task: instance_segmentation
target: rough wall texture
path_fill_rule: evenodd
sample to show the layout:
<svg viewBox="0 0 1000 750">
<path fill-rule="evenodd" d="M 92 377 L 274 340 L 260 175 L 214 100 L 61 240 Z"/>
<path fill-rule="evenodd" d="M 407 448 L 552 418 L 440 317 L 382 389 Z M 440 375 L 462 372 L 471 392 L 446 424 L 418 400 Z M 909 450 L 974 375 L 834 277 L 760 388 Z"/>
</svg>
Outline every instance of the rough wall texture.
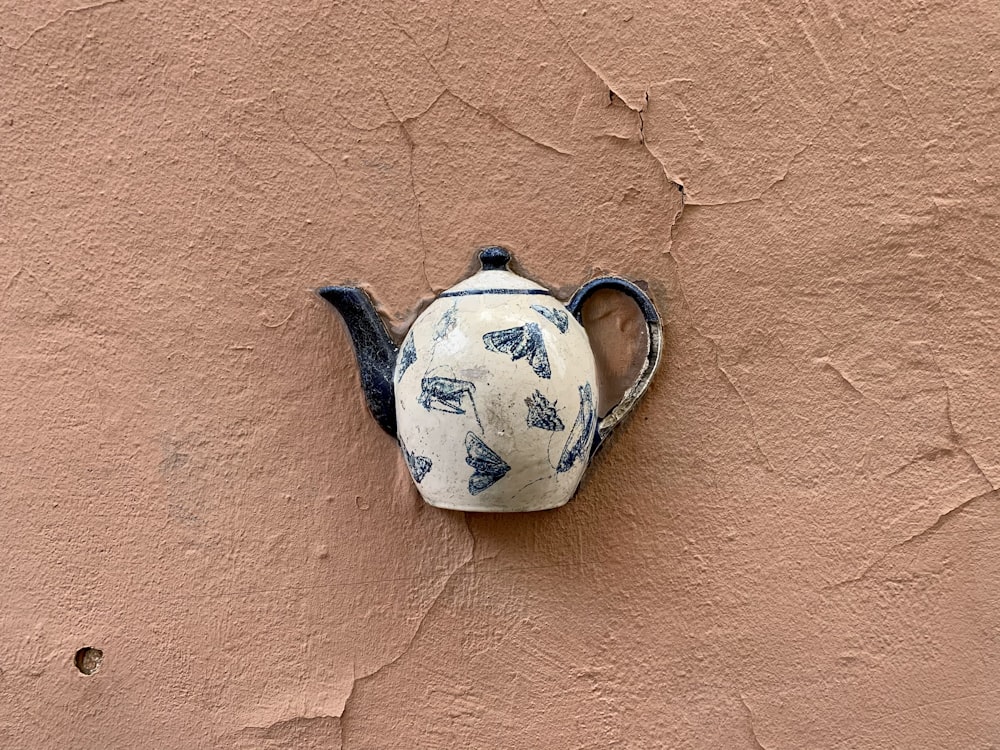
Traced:
<svg viewBox="0 0 1000 750">
<path fill-rule="evenodd" d="M 631 5 L 599 2 L 271 3 L 4 1 L 0 3 L 0 351 L 4 605 L 0 610 L 0 745 L 6 748 L 880 748 L 992 748 L 1000 744 L 1000 387 L 999 206 L 1000 12 L 995 2 L 794 2 Z M 467 273 L 474 246 L 494 241 L 511 246 L 527 272 L 564 292 L 602 270 L 647 280 L 666 314 L 666 364 L 637 414 L 596 461 L 575 501 L 557 512 L 512 517 L 464 516 L 422 506 L 395 447 L 366 414 L 345 330 L 308 289 L 334 281 L 365 281 L 400 331 L 429 298 Z M 605 334 L 633 325 L 624 311 L 608 304 L 594 316 Z M 84 677 L 72 663 L 82 645 L 104 650 L 99 672 Z"/>
</svg>

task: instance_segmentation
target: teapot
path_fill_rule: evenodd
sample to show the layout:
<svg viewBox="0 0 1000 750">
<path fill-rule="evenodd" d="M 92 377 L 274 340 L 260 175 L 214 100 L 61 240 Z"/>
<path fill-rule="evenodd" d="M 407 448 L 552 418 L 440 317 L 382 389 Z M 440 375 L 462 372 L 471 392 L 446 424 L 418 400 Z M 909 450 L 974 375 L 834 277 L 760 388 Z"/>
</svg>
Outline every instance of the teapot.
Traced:
<svg viewBox="0 0 1000 750">
<path fill-rule="evenodd" d="M 398 441 L 410 473 L 423 499 L 432 506 L 461 511 L 498 512 L 545 510 L 560 507 L 572 498 L 595 451 L 634 407 L 648 387 L 661 359 L 662 323 L 650 297 L 633 282 L 611 275 L 586 282 L 565 305 L 544 287 L 510 270 L 511 255 L 505 248 L 493 246 L 480 251 L 481 270 L 440 294 L 419 316 L 397 346 L 367 292 L 355 286 L 328 286 L 316 291 L 341 314 L 352 340 L 367 405 L 379 426 Z M 597 416 L 598 388 L 594 354 L 582 322 L 582 306 L 592 294 L 606 288 L 631 296 L 642 312 L 648 329 L 647 355 L 637 379 L 605 417 Z"/>
</svg>

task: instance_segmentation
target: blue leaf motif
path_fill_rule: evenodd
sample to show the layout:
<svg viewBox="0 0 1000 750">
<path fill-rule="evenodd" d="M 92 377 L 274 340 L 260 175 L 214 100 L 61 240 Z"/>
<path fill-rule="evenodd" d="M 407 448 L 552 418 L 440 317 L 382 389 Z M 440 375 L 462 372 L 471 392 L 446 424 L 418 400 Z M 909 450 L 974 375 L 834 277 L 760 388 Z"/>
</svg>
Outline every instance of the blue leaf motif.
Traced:
<svg viewBox="0 0 1000 750">
<path fill-rule="evenodd" d="M 569 325 L 569 315 L 564 311 L 535 304 L 530 308 L 538 313 L 555 325 L 561 333 L 566 333 Z"/>
<path fill-rule="evenodd" d="M 591 385 L 587 383 L 579 387 L 580 401 L 580 410 L 568 436 L 557 467 L 557 473 L 562 473 L 571 469 L 581 458 L 592 437 L 594 429 L 595 415 Z"/>
<path fill-rule="evenodd" d="M 512 362 L 526 358 L 536 375 L 545 379 L 551 378 L 551 369 L 540 328 L 537 323 L 528 323 L 523 326 L 490 332 L 483 335 L 484 346 L 489 350 L 510 355 Z"/>
<path fill-rule="evenodd" d="M 466 462 L 474 469 L 468 484 L 470 494 L 475 495 L 487 489 L 504 476 L 510 470 L 510 466 L 494 451 L 490 448 L 474 433 L 470 431 L 466 437 L 465 443 L 467 454 Z"/>
<path fill-rule="evenodd" d="M 528 408 L 527 421 L 528 426 L 551 431 L 563 431 L 565 427 L 555 408 L 555 404 L 549 401 L 541 392 L 536 389 L 533 394 L 524 400 Z"/>
<path fill-rule="evenodd" d="M 402 447 L 406 462 L 416 483 L 420 483 L 432 467 L 432 462 L 430 458 L 411 453 L 404 444 Z"/>
</svg>

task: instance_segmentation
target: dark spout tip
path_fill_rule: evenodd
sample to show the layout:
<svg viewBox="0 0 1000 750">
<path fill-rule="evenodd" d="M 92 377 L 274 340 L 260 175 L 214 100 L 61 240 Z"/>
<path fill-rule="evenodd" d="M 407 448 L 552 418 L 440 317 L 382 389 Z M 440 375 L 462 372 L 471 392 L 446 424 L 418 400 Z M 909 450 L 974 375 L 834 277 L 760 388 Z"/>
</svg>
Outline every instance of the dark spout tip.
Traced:
<svg viewBox="0 0 1000 750">
<path fill-rule="evenodd" d="M 480 251 L 479 257 L 483 270 L 506 270 L 511 260 L 511 254 L 506 249 L 499 246 L 491 246 Z"/>
<path fill-rule="evenodd" d="M 326 286 L 316 290 L 316 294 L 331 304 L 335 306 L 353 291 L 354 287 L 336 286 Z"/>
<path fill-rule="evenodd" d="M 349 286 L 329 286 L 316 289 L 316 293 L 334 307 L 343 319 L 351 338 L 359 368 L 361 384 L 364 391 L 369 410 L 382 428 L 395 438 L 396 431 L 393 378 L 398 349 L 376 309 L 374 302 L 362 288 Z"/>
</svg>

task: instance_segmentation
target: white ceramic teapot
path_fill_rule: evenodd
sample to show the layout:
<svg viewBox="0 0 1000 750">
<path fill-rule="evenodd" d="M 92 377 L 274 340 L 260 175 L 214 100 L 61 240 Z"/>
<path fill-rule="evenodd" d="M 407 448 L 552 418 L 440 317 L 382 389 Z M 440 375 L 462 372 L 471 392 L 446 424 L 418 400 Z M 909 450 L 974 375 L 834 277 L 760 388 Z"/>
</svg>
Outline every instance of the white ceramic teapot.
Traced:
<svg viewBox="0 0 1000 750">
<path fill-rule="evenodd" d="M 398 440 L 411 474 L 424 500 L 435 507 L 466 511 L 501 512 L 543 510 L 562 506 L 574 495 L 594 451 L 634 406 L 648 387 L 660 360 L 662 335 L 660 318 L 649 296 L 629 280 L 602 276 L 583 285 L 566 305 L 541 286 L 509 270 L 510 254 L 498 246 L 480 251 L 482 270 L 439 295 L 414 323 L 398 348 L 368 295 L 357 287 L 331 286 L 317 292 L 340 312 L 352 338 L 368 407 L 381 427 Z M 580 322 L 585 299 L 600 289 L 615 289 L 631 297 L 643 312 L 648 328 L 648 354 L 641 373 L 617 405 L 603 419 L 596 416 L 598 398 L 595 361 L 587 334 Z"/>
</svg>

